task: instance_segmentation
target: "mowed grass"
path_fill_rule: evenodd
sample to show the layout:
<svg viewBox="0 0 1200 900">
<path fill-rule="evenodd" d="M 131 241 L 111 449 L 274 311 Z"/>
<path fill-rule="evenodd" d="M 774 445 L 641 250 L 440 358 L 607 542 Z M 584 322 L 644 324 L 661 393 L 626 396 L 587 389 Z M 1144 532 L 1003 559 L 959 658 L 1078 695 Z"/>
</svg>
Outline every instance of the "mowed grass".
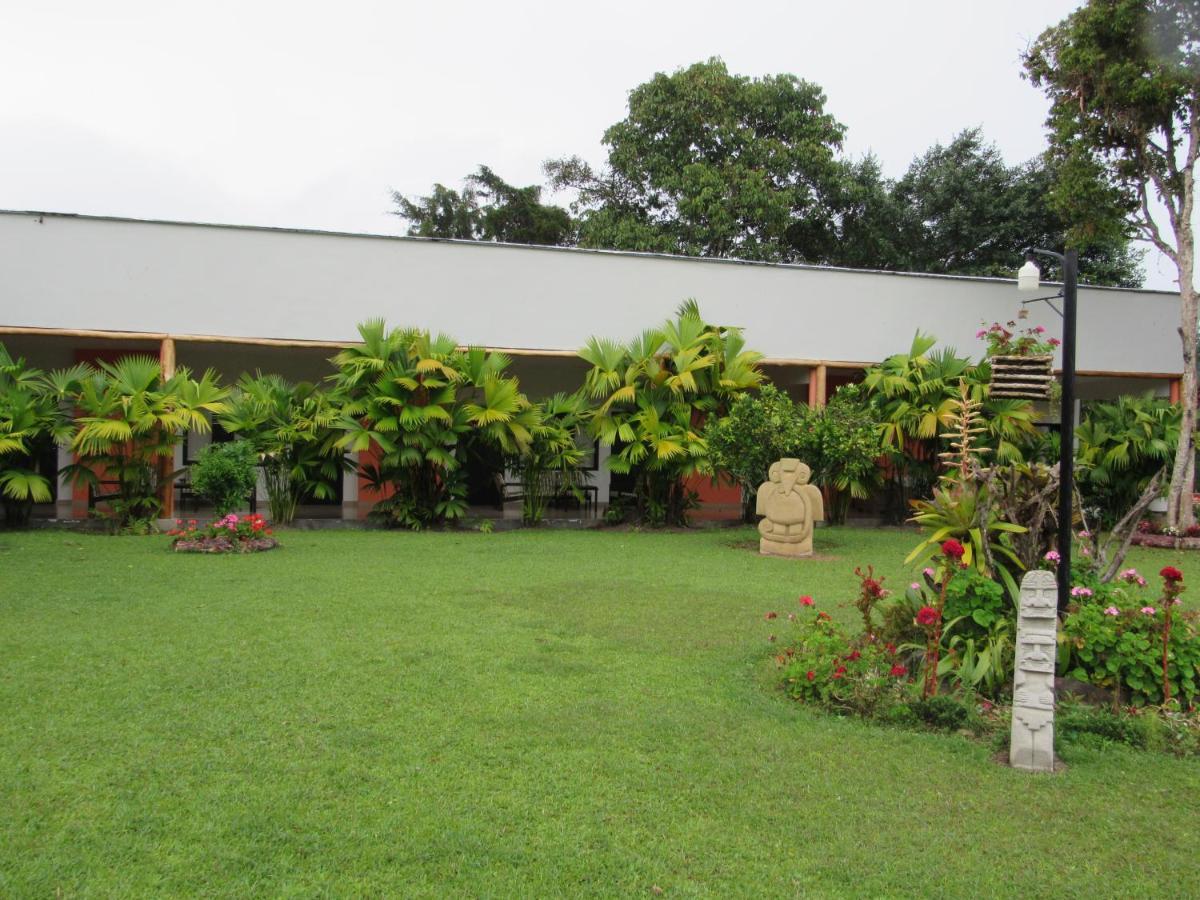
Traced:
<svg viewBox="0 0 1200 900">
<path fill-rule="evenodd" d="M 854 621 L 855 565 L 873 563 L 898 588 L 912 579 L 900 562 L 915 540 L 913 531 L 828 529 L 818 533 L 816 561 L 763 559 L 747 548 L 753 530 L 653 533 L 552 531 L 496 533 L 287 532 L 279 551 L 244 557 L 172 555 L 164 538 L 117 538 L 54 532 L 0 534 L 0 896 L 321 896 L 774 895 L 1099 897 L 1200 895 L 1200 764 L 1136 751 L 1066 749 L 1067 772 L 1033 777 L 995 764 L 991 747 L 956 736 L 906 732 L 813 713 L 772 693 L 766 679 L 767 634 L 788 624 L 763 620 L 765 610 L 791 611 L 802 592 L 848 623 Z M 1152 572 L 1170 560 L 1200 581 L 1200 567 L 1182 554 L 1142 551 L 1130 561 Z"/>
</svg>

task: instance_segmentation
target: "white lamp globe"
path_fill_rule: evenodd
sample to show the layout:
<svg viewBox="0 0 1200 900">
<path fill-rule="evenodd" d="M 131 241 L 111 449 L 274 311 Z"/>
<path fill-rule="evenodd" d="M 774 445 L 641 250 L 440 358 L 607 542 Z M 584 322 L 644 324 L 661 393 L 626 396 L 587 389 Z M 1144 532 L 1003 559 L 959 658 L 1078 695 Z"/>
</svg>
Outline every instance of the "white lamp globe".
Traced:
<svg viewBox="0 0 1200 900">
<path fill-rule="evenodd" d="M 1017 285 L 1019 291 L 1028 292 L 1033 292 L 1038 290 L 1040 286 L 1040 270 L 1036 263 L 1029 259 L 1019 270 L 1017 277 Z"/>
</svg>

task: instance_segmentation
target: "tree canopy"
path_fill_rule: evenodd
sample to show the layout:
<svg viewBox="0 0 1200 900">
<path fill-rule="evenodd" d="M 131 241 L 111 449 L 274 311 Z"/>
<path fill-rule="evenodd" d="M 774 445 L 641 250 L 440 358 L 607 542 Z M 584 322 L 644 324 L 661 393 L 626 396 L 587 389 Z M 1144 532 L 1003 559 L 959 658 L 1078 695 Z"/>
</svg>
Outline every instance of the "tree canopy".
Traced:
<svg viewBox="0 0 1200 900">
<path fill-rule="evenodd" d="M 411 223 L 408 234 L 416 236 L 543 245 L 569 244 L 573 242 L 573 223 L 568 210 L 541 202 L 542 187 L 535 185 L 519 187 L 507 183 L 488 167 L 481 165 L 476 172 L 466 178 L 462 191 L 457 191 L 439 183 L 434 185 L 430 195 L 411 199 L 397 192 L 392 195 L 397 208 L 394 212 Z"/>
<path fill-rule="evenodd" d="M 1025 57 L 1025 69 L 1033 84 L 1043 89 L 1052 103 L 1047 123 L 1057 175 L 1052 201 L 1079 239 L 1123 233 L 1128 221 L 1176 265 L 1181 298 L 1182 380 L 1182 421 L 1168 498 L 1169 524 L 1180 529 L 1193 523 L 1194 456 L 1197 396 L 1197 296 L 1194 284 L 1194 176 L 1200 153 L 1200 7 L 1192 0 L 1093 0 L 1044 32 Z M 1163 206 L 1166 228 L 1155 213 L 1155 201 Z"/>
</svg>

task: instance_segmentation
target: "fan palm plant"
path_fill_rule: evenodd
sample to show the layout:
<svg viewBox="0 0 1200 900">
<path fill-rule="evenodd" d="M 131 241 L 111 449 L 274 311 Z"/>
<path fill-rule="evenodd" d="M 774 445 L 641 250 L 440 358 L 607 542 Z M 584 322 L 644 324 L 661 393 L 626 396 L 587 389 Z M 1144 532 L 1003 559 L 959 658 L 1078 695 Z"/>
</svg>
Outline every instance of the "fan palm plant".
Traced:
<svg viewBox="0 0 1200 900">
<path fill-rule="evenodd" d="M 72 445 L 77 461 L 63 470 L 75 481 L 96 489 L 107 483 L 113 489 L 108 497 L 111 517 L 120 529 L 151 522 L 162 509 L 161 495 L 181 472 L 169 468 L 175 449 L 186 431 L 204 432 L 210 429 L 208 415 L 224 413 L 229 390 L 220 385 L 215 371 L 208 370 L 196 381 L 185 367 L 165 379 L 158 359 L 144 355 L 132 355 L 113 362 L 101 362 L 78 386 L 70 399 L 78 411 Z"/>
<path fill-rule="evenodd" d="M 519 388 L 517 380 L 505 372 L 512 362 L 508 356 L 476 348 L 460 351 L 454 338 L 414 329 L 388 329 L 382 320 L 371 320 L 358 325 L 363 344 L 343 350 L 332 359 L 338 370 L 331 378 L 340 407 L 334 425 L 339 434 L 332 444 L 340 449 L 377 452 L 377 460 L 359 468 L 376 490 L 394 489 L 393 495 L 377 504 L 373 513 L 394 523 L 417 529 L 458 519 L 466 513 L 466 482 L 457 451 L 468 432 L 510 454 L 527 451 L 538 416 Z"/>
<path fill-rule="evenodd" d="M 6 523 L 13 525 L 25 524 L 33 504 L 49 502 L 53 497 L 50 479 L 38 469 L 36 459 L 56 443 L 65 445 L 70 439 L 72 427 L 69 408 L 62 399 L 88 372 L 87 366 L 80 365 L 70 369 L 46 373 L 27 365 L 24 359 L 12 357 L 4 346 L 0 343 L 0 495 L 4 501 Z"/>
<path fill-rule="evenodd" d="M 593 337 L 578 354 L 590 366 L 583 389 L 597 404 L 590 421 L 591 431 L 603 444 L 615 448 L 607 463 L 613 472 L 634 475 L 639 519 L 654 524 L 685 524 L 688 502 L 687 477 L 714 474 L 702 431 L 707 417 L 723 415 L 735 397 L 761 383 L 760 354 L 746 349 L 740 331 L 705 323 L 694 300 L 687 301 L 679 308 L 675 317 L 658 328 L 647 330 L 626 345 Z"/>
<path fill-rule="evenodd" d="M 338 410 L 327 394 L 310 383 L 293 384 L 277 375 L 257 372 L 252 376 L 246 373 L 237 383 L 219 420 L 226 430 L 250 442 L 258 456 L 264 479 L 271 519 L 279 525 L 293 522 L 298 504 L 306 498 L 329 499 L 336 497 L 336 481 L 350 465 L 342 452 L 333 447 Z"/>
<path fill-rule="evenodd" d="M 522 520 L 527 524 L 535 525 L 541 522 L 547 505 L 556 495 L 571 494 L 582 500 L 581 486 L 586 475 L 580 468 L 584 453 L 579 444 L 579 436 L 583 432 L 588 409 L 586 398 L 580 393 L 571 394 L 559 393 L 535 405 L 537 421 L 531 428 L 532 438 L 527 452 L 509 456 L 509 469 L 521 480 Z"/>
</svg>

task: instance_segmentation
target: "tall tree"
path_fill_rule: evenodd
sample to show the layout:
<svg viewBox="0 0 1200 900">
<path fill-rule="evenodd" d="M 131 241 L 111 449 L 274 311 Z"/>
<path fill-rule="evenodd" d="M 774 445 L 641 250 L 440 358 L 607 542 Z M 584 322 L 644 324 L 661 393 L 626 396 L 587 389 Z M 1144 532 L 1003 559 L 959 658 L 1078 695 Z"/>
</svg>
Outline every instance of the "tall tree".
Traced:
<svg viewBox="0 0 1200 900">
<path fill-rule="evenodd" d="M 577 190 L 582 246 L 671 252 L 694 255 L 776 261 L 824 261 L 837 236 L 830 205 L 846 173 L 837 156 L 846 129 L 824 110 L 825 96 L 818 86 L 787 74 L 756 78 L 730 74 L 722 60 L 714 58 L 668 75 L 659 73 L 630 93 L 627 117 L 609 128 L 602 139 L 608 150 L 608 164 L 599 172 L 575 157 L 548 161 L 545 168 L 553 186 Z"/>
<path fill-rule="evenodd" d="M 488 167 L 481 165 L 476 172 L 466 178 L 461 192 L 437 183 L 430 194 L 411 199 L 397 192 L 392 193 L 397 208 L 394 213 L 410 222 L 409 235 L 418 236 L 542 245 L 568 245 L 573 243 L 573 223 L 566 209 L 541 202 L 542 187 L 535 185 L 519 187 L 507 183 Z"/>
<path fill-rule="evenodd" d="M 1181 427 L 1168 496 L 1168 524 L 1181 529 L 1195 522 L 1192 503 L 1197 409 L 1197 293 L 1194 280 L 1194 178 L 1200 151 L 1200 6 L 1193 0 L 1093 0 L 1043 33 L 1023 59 L 1028 77 L 1052 100 L 1048 124 L 1053 154 L 1059 162 L 1059 177 L 1053 200 L 1080 235 L 1119 233 L 1125 223 L 1111 211 L 1122 204 L 1140 233 L 1176 265 L 1180 290 L 1183 369 Z M 1155 218 L 1155 200 L 1165 209 L 1166 228 Z"/>
<path fill-rule="evenodd" d="M 1008 277 L 1023 249 L 1029 246 L 1061 248 L 1067 226 L 1048 198 L 1054 174 L 1042 159 L 1009 167 L 996 146 L 986 141 L 980 129 L 974 128 L 961 131 L 948 145 L 937 144 L 916 159 L 893 187 L 892 196 L 899 222 L 895 234 L 896 254 L 881 259 L 881 266 L 924 272 Z M 1130 250 L 1128 237 L 1117 230 L 1109 234 L 1088 236 L 1081 249 L 1080 276 L 1089 283 L 1140 286 L 1140 253 Z M 1109 211 L 1121 215 L 1120 207 Z"/>
</svg>

